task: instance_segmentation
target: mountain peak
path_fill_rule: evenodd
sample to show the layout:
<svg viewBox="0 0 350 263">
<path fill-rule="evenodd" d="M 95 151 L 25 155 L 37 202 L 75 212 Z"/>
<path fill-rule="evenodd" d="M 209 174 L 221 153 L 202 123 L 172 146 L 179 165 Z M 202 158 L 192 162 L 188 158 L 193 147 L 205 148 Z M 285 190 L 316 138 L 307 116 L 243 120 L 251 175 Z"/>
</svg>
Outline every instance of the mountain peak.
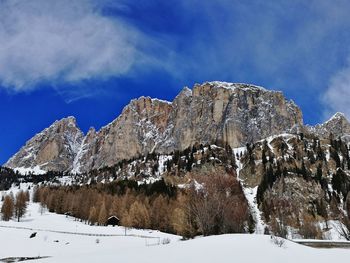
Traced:
<svg viewBox="0 0 350 263">
<path fill-rule="evenodd" d="M 243 83 L 238 83 L 219 81 L 209 81 L 211 82 L 206 82 L 202 85 L 208 85 L 219 88 L 233 89 L 231 90 L 238 89 L 250 89 L 266 91 L 268 90 L 258 85 Z"/>
<path fill-rule="evenodd" d="M 73 116 L 68 116 L 61 119 L 57 120 L 52 124 L 59 123 L 76 123 L 76 118 Z"/>
<path fill-rule="evenodd" d="M 4 165 L 11 168 L 28 168 L 37 167 L 43 170 L 54 170 L 65 171 L 71 169 L 71 163 L 78 151 L 81 143 L 84 137 L 84 135 L 77 125 L 75 117 L 70 116 L 56 121 L 47 128 L 42 131 L 26 142 L 25 146 L 22 147 L 19 152 L 18 152 Z"/>
<path fill-rule="evenodd" d="M 64 129 L 68 128 L 79 129 L 77 125 L 77 123 L 76 118 L 72 116 L 68 116 L 56 121 L 50 125 L 48 129 L 53 129 L 57 128 L 58 129 Z"/>
<path fill-rule="evenodd" d="M 344 120 L 348 122 L 348 121 L 344 113 L 340 112 L 336 112 L 327 122 L 326 120 L 326 123 L 332 121 L 337 121 L 342 120 L 342 121 Z"/>
<path fill-rule="evenodd" d="M 308 128 L 310 132 L 316 133 L 318 136 L 323 137 L 329 137 L 331 133 L 334 137 L 341 137 L 345 136 L 347 137 L 350 133 L 350 124 L 344 113 L 338 112 L 337 112 L 328 120 L 321 124 L 317 124 L 317 125 L 313 127 L 312 126 L 306 127 Z"/>
</svg>

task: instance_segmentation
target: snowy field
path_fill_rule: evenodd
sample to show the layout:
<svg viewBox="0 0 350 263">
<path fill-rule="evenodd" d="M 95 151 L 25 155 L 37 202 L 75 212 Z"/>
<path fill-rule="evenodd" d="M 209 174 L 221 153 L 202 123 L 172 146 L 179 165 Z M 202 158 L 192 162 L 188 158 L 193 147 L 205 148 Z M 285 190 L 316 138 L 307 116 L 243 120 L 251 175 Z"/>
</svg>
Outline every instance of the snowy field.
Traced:
<svg viewBox="0 0 350 263">
<path fill-rule="evenodd" d="M 30 202 L 26 216 L 19 222 L 12 221 L 8 222 L 0 221 L 0 259 L 12 257 L 49 257 L 28 262 L 135 262 L 152 263 L 156 262 L 177 263 L 198 262 L 203 263 L 222 262 L 266 262 L 270 263 L 277 262 L 310 262 L 327 263 L 335 261 L 347 262 L 350 257 L 350 249 L 315 249 L 287 241 L 280 247 L 273 243 L 270 236 L 256 235 L 227 235 L 207 237 L 199 237 L 194 240 L 186 241 L 181 241 L 179 236 L 171 235 L 157 231 L 128 229 L 125 237 L 125 229 L 121 227 L 108 227 L 90 226 L 74 220 L 74 218 L 47 212 L 41 214 L 39 205 Z M 32 232 L 37 232 L 36 238 L 29 238 Z"/>
</svg>

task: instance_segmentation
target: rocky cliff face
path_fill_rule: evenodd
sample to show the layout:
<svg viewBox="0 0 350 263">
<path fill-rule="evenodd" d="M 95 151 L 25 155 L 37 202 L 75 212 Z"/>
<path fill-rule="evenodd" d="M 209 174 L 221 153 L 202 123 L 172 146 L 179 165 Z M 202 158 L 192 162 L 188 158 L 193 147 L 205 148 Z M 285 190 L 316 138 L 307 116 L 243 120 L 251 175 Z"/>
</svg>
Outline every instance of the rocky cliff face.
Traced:
<svg viewBox="0 0 350 263">
<path fill-rule="evenodd" d="M 66 171 L 72 169 L 74 159 L 80 148 L 81 143 L 84 137 L 84 135 L 77 126 L 76 121 L 74 117 L 68 117 L 54 123 L 48 128 L 36 135 L 26 143 L 24 147 L 7 162 L 5 166 L 13 168 L 31 168 L 35 167 L 45 171 L 51 170 L 62 171 Z"/>
<path fill-rule="evenodd" d="M 80 169 L 75 171 L 84 171 L 105 166 L 110 166 L 123 159 L 130 159 L 147 153 L 155 150 L 159 144 L 167 139 L 169 130 L 168 123 L 170 114 L 173 109 L 171 103 L 144 97 L 131 101 L 131 103 L 125 107 L 121 115 L 115 120 L 96 133 L 89 133 L 84 143 L 82 152 L 76 161 L 79 165 Z"/>
<path fill-rule="evenodd" d="M 190 90 L 184 90 L 173 102 L 174 111 L 171 119 L 171 123 L 174 127 L 171 134 L 173 139 L 174 148 L 184 149 L 192 145 L 197 142 L 210 143 L 227 143 L 232 147 L 238 147 L 249 142 L 253 142 L 259 140 L 272 134 L 278 134 L 282 132 L 290 130 L 294 125 L 302 125 L 302 114 L 298 107 L 291 101 L 287 101 L 284 97 L 281 92 L 269 91 L 257 86 L 242 84 L 237 84 L 218 82 L 212 82 L 194 86 L 192 93 Z"/>
<path fill-rule="evenodd" d="M 207 144 L 212 143 L 220 144 L 227 143 L 234 148 L 260 139 L 272 134 L 277 134 L 288 130 L 295 125 L 302 125 L 302 116 L 298 107 L 292 102 L 286 100 L 280 92 L 268 91 L 262 88 L 249 85 L 213 82 L 197 85 L 191 90 L 185 87 L 172 103 L 144 97 L 133 101 L 125 108 L 120 116 L 113 122 L 99 131 L 96 135 L 94 142 L 89 144 L 88 148 L 80 158 L 81 167 L 86 169 L 97 168 L 114 164 L 119 160 L 146 154 L 153 151 L 167 153 L 177 150 L 182 150 L 197 143 Z"/>
<path fill-rule="evenodd" d="M 245 154 L 239 159 L 239 175 L 244 189 L 256 189 L 256 204 L 262 213 L 264 222 L 273 228 L 276 218 L 284 224 L 299 230 L 298 233 L 291 231 L 291 236 L 307 238 L 322 238 L 322 229 L 309 233 L 307 223 L 323 224 L 329 220 L 338 220 L 343 210 L 349 211 L 350 205 L 350 159 L 348 144 L 344 140 L 332 139 L 326 134 L 323 138 L 314 133 L 302 135 L 286 134 L 268 137 L 264 140 L 255 143 L 244 150 Z M 333 118 L 321 126 L 325 127 L 334 121 L 340 121 Z M 323 238 L 327 238 L 328 233 Z M 326 226 L 324 230 L 328 231 Z"/>
<path fill-rule="evenodd" d="M 123 159 L 128 159 L 152 152 L 168 153 L 177 150 L 182 150 L 197 143 L 208 144 L 228 144 L 232 147 L 238 147 L 264 138 L 271 135 L 290 131 L 294 126 L 303 126 L 301 110 L 291 101 L 286 100 L 281 92 L 271 91 L 254 85 L 219 82 L 210 82 L 199 85 L 195 85 L 192 90 L 184 88 L 173 102 L 169 102 L 143 97 L 132 101 L 124 109 L 118 118 L 97 132 L 92 128 L 84 138 L 72 117 L 55 123 L 50 127 L 29 141 L 6 165 L 13 168 L 18 167 L 32 167 L 39 165 L 45 170 L 72 170 L 77 173 L 106 166 L 110 166 Z"/>
</svg>

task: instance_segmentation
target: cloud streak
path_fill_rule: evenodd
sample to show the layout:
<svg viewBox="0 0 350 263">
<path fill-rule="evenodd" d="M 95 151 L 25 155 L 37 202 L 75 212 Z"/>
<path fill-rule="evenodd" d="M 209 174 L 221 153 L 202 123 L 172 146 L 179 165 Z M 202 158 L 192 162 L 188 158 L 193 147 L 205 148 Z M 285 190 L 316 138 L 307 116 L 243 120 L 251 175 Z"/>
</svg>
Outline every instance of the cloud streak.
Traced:
<svg viewBox="0 0 350 263">
<path fill-rule="evenodd" d="M 169 75 L 164 86 L 173 81 L 180 86 L 208 80 L 221 80 L 254 83 L 276 89 L 282 89 L 297 101 L 312 118 L 318 120 L 334 110 L 348 112 L 343 97 L 350 98 L 346 83 L 350 83 L 350 67 L 344 66 L 350 53 L 350 18 L 347 13 L 350 7 L 349 1 L 341 0 L 279 1 L 249 1 L 227 0 L 210 1 L 190 0 L 153 0 L 143 1 L 121 0 L 2 0 L 0 4 L 0 84 L 12 91 L 28 91 L 47 83 L 69 101 L 102 93 L 97 87 L 91 88 L 93 81 L 134 77 L 140 79 L 149 73 L 152 79 L 156 79 L 158 71 Z M 314 98 L 316 93 L 320 95 L 321 99 Z M 146 82 L 144 89 L 151 88 Z M 325 108 L 322 114 L 321 106 Z"/>
<path fill-rule="evenodd" d="M 95 78 L 106 78 L 125 74 L 130 71 L 139 55 L 137 46 L 140 36 L 138 31 L 117 18 L 112 19 L 102 16 L 98 7 L 92 1 L 82 0 L 33 0 L 29 1 L 15 0 L 0 1 L 0 83 L 9 89 L 17 91 L 24 91 L 33 89 L 39 84 L 47 82 L 53 83 L 58 82 L 67 82 L 72 83 Z"/>
<path fill-rule="evenodd" d="M 349 119 L 350 115 L 350 109 L 349 105 L 350 101 L 350 65 L 344 68 L 335 74 L 330 81 L 328 89 L 325 92 L 322 97 L 322 100 L 325 106 L 324 114 L 324 118 L 326 119 L 333 115 L 335 111 L 336 112 L 341 112 L 345 114 Z"/>
</svg>

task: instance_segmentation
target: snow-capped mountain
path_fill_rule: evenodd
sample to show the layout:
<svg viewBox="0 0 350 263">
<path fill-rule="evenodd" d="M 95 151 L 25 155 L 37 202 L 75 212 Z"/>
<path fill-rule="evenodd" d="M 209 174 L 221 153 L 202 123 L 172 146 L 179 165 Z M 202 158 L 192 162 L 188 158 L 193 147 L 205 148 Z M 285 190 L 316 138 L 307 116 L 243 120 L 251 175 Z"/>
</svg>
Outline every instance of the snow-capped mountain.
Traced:
<svg viewBox="0 0 350 263">
<path fill-rule="evenodd" d="M 74 118 L 70 117 L 56 122 L 46 129 L 29 140 L 23 148 L 4 165 L 13 168 L 39 168 L 43 170 L 48 170 L 82 172 L 106 166 L 112 166 L 121 160 L 141 156 L 154 151 L 165 154 L 178 150 L 183 150 L 197 143 L 222 145 L 227 144 L 234 148 L 243 146 L 247 143 L 254 142 L 275 134 L 280 134 L 303 126 L 301 111 L 295 103 L 286 99 L 281 92 L 268 90 L 254 85 L 219 82 L 208 82 L 201 84 L 196 84 L 192 89 L 184 88 L 175 99 L 171 102 L 143 97 L 131 101 L 124 109 L 119 117 L 109 124 L 98 131 L 92 129 L 84 136 L 78 127 Z"/>
</svg>

